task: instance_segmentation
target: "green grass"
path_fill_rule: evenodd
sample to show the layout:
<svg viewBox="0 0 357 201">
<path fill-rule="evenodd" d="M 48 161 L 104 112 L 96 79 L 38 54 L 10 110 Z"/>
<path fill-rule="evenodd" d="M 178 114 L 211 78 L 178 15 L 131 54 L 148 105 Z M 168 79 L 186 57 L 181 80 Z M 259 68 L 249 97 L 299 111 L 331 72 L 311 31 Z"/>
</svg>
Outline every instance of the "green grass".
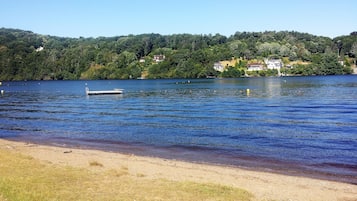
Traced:
<svg viewBox="0 0 357 201">
<path fill-rule="evenodd" d="M 244 201 L 252 199 L 252 195 L 246 191 L 240 189 L 213 184 L 205 184 L 190 182 L 177 182 L 161 179 L 148 179 L 142 174 L 130 175 L 127 167 L 123 167 L 119 169 L 99 172 L 89 170 L 93 166 L 98 166 L 99 163 L 89 164 L 88 169 L 84 168 L 65 167 L 63 166 L 44 163 L 30 157 L 0 149 L 0 201 L 10 201 L 73 200 L 137 200 L 239 200 Z"/>
</svg>

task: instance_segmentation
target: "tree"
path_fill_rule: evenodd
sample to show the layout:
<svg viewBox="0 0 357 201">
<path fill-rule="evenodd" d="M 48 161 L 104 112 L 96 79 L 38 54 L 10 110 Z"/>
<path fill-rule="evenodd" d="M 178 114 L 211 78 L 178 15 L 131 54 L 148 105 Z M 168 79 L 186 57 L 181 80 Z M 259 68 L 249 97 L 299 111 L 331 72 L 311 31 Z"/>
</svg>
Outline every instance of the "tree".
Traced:
<svg viewBox="0 0 357 201">
<path fill-rule="evenodd" d="M 240 70 L 234 67 L 229 67 L 223 72 L 222 72 L 221 76 L 225 78 L 238 78 L 244 76 L 245 74 L 244 70 Z"/>
<path fill-rule="evenodd" d="M 239 40 L 235 41 L 234 41 L 229 44 L 229 47 L 234 57 L 238 58 L 246 56 L 245 55 L 245 53 L 248 49 L 248 47 L 246 43 Z"/>
<path fill-rule="evenodd" d="M 350 51 L 350 55 L 355 58 L 356 58 L 357 52 L 357 42 L 354 42 L 352 46 Z"/>
<path fill-rule="evenodd" d="M 255 59 L 265 57 L 288 57 L 290 61 L 300 60 L 310 62 L 310 65 L 300 66 L 295 69 L 290 69 L 291 73 L 304 74 L 337 74 L 350 72 L 350 68 L 341 66 L 336 59 L 337 52 L 340 52 L 340 60 L 345 60 L 351 63 L 355 60 L 357 49 L 357 38 L 356 33 L 331 39 L 327 37 L 322 37 L 304 33 L 286 31 L 282 32 L 269 31 L 263 32 L 238 32 L 228 38 L 220 34 L 210 35 L 176 34 L 170 35 L 148 34 L 92 38 L 74 38 L 47 36 L 39 35 L 28 31 L 0 28 L 0 80 L 65 79 L 81 79 L 85 74 L 87 79 L 125 79 L 134 78 L 144 72 L 152 78 L 190 77 L 191 78 L 211 76 L 217 76 L 218 72 L 213 69 L 213 63 L 222 60 L 231 60 L 232 57 L 248 59 Z M 243 69 L 240 65 L 224 73 L 227 77 L 235 76 Z M 153 56 L 158 54 L 165 54 L 165 61 L 155 64 L 152 60 Z M 139 62 L 140 58 L 145 58 L 145 62 Z M 98 69 L 93 69 L 93 66 L 102 66 Z M 329 55 L 335 54 L 335 58 Z M 39 46 L 44 48 L 39 50 Z"/>
</svg>

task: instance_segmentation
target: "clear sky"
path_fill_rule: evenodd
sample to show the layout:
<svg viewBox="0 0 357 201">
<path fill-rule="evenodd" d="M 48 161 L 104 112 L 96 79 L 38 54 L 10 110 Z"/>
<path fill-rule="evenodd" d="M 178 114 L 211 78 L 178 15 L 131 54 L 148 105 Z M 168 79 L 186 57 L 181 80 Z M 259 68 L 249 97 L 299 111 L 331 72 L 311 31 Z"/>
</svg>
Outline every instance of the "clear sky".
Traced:
<svg viewBox="0 0 357 201">
<path fill-rule="evenodd" d="M 22 29 L 32 31 L 39 34 L 70 37 L 78 37 L 119 36 L 131 34 L 158 33 L 163 35 L 184 33 L 197 34 L 220 34 L 228 36 L 232 35 L 236 32 L 271 31 L 294 31 L 305 32 L 321 36 L 334 37 L 342 35 L 347 35 L 357 30 L 357 0 L 224 0 L 0 0 L 0 27 Z"/>
</svg>

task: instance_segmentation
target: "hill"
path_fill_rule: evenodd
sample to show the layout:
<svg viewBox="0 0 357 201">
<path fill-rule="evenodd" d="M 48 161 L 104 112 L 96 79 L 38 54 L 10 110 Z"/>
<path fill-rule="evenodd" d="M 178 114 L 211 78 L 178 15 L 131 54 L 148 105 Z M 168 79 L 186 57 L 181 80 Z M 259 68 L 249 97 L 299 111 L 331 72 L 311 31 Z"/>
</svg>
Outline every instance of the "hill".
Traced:
<svg viewBox="0 0 357 201">
<path fill-rule="evenodd" d="M 213 67 L 214 62 L 236 58 L 248 61 L 252 59 L 259 60 L 266 58 L 280 58 L 287 62 L 301 61 L 309 63 L 309 65 L 301 65 L 286 71 L 290 74 L 314 74 L 319 75 L 352 73 L 350 66 L 356 63 L 357 41 L 357 35 L 355 31 L 349 35 L 337 37 L 333 39 L 304 33 L 283 31 L 279 32 L 272 31 L 262 32 L 238 32 L 229 37 L 218 34 L 214 35 L 202 35 L 180 34 L 169 35 L 149 34 L 92 38 L 71 38 L 42 35 L 27 31 L 14 29 L 0 28 L 0 80 L 33 80 L 52 79 L 56 80 L 69 79 L 132 79 L 144 76 L 146 78 L 202 78 L 210 76 L 223 76 L 228 74 L 216 71 Z M 237 65 L 230 69 L 237 69 L 244 70 L 247 66 Z M 241 77 L 242 73 L 233 75 Z M 242 62 L 246 65 L 249 62 Z"/>
</svg>

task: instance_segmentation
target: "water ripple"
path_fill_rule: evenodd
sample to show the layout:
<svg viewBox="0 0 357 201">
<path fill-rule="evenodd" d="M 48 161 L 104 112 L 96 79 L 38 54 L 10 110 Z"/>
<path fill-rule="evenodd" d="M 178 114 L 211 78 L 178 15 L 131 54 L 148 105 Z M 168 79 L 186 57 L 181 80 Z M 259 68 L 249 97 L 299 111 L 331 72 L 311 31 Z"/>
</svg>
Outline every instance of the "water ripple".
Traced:
<svg viewBox="0 0 357 201">
<path fill-rule="evenodd" d="M 184 157 L 190 152 L 194 156 L 198 151 L 201 155 L 210 152 L 212 157 L 202 157 L 216 162 L 240 164 L 241 160 L 233 163 L 232 158 L 262 158 L 266 161 L 299 163 L 314 170 L 344 174 L 357 180 L 357 172 L 352 170 L 357 164 L 357 121 L 355 100 L 357 100 L 357 76 L 333 76 L 332 77 L 268 78 L 207 80 L 191 80 L 190 84 L 181 80 L 167 80 L 89 81 L 72 81 L 34 82 L 6 82 L 5 94 L 0 97 L 0 137 L 12 137 L 32 139 L 46 139 L 57 144 L 56 140 L 70 144 L 72 142 L 87 144 L 103 147 L 124 143 L 153 147 L 161 147 L 168 151 L 173 150 L 181 150 Z M 114 88 L 125 88 L 125 94 L 118 96 L 85 96 L 84 91 L 85 82 L 93 89 Z M 250 94 L 245 93 L 247 88 L 251 90 Z M 198 154 L 196 160 L 201 160 Z"/>
</svg>

